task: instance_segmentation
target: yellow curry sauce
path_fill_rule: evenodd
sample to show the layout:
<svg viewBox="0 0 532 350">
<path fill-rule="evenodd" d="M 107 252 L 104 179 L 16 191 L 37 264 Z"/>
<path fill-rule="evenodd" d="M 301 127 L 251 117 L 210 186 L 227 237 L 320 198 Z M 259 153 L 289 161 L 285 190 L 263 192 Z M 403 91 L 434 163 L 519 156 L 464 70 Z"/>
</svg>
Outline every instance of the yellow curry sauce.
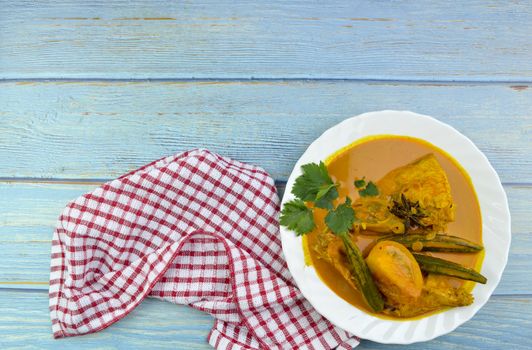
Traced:
<svg viewBox="0 0 532 350">
<path fill-rule="evenodd" d="M 450 185 L 455 208 L 455 221 L 450 223 L 447 228 L 446 233 L 457 236 L 482 245 L 482 226 L 480 209 L 476 195 L 470 179 L 464 169 L 449 155 L 442 150 L 427 142 L 419 139 L 409 137 L 386 135 L 380 135 L 361 139 L 330 156 L 325 162 L 332 180 L 339 183 L 338 191 L 339 195 L 338 203 L 348 196 L 354 199 L 358 198 L 358 193 L 353 184 L 354 180 L 364 177 L 369 180 L 377 181 L 390 171 L 413 161 L 429 153 L 433 153 L 446 173 Z M 327 212 L 322 209 L 315 209 L 316 229 L 304 237 L 303 242 L 307 264 L 312 264 L 320 277 L 329 288 L 346 301 L 360 309 L 380 317 L 402 320 L 423 317 L 445 309 L 435 311 L 411 318 L 400 318 L 376 314 L 370 311 L 359 292 L 353 289 L 335 268 L 324 259 L 320 259 L 313 247 L 317 242 L 318 235 L 326 229 L 324 218 Z M 433 253 L 434 256 L 453 261 L 465 266 L 479 270 L 484 254 L 482 250 L 478 253 L 467 254 L 447 253 Z M 378 237 L 368 232 L 361 232 L 356 238 L 356 243 L 363 252 L 367 245 Z M 469 290 L 473 288 L 475 283 L 448 277 L 455 287 L 462 286 Z"/>
</svg>

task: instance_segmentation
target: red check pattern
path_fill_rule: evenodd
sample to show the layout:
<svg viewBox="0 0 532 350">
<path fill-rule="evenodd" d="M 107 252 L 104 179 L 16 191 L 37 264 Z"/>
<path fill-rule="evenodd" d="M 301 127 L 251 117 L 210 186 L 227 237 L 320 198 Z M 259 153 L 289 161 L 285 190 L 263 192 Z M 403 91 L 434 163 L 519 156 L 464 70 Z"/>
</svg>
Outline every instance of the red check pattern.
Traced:
<svg viewBox="0 0 532 350">
<path fill-rule="evenodd" d="M 358 339 L 331 324 L 314 310 L 301 294 L 290 275 L 282 254 L 278 225 L 279 203 L 273 181 L 264 170 L 202 150 L 194 150 L 156 161 L 106 184 L 68 204 L 59 219 L 53 238 L 50 283 L 50 307 L 53 334 L 56 338 L 86 334 L 102 330 L 127 315 L 146 297 L 154 297 L 178 304 L 186 304 L 215 316 L 214 326 L 207 339 L 216 349 L 349 349 L 358 344 Z"/>
</svg>

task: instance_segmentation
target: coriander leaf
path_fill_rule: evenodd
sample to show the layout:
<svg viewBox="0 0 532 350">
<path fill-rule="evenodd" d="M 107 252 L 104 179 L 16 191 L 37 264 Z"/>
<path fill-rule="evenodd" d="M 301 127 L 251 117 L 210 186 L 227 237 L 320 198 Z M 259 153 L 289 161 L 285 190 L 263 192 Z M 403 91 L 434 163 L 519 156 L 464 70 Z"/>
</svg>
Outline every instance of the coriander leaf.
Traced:
<svg viewBox="0 0 532 350">
<path fill-rule="evenodd" d="M 316 195 L 316 200 L 319 200 L 327 195 L 330 190 L 334 187 L 336 187 L 336 184 L 331 184 L 327 185 L 322 185 Z"/>
<path fill-rule="evenodd" d="M 330 210 L 325 218 L 325 222 L 327 226 L 333 233 L 338 234 L 344 234 L 348 232 L 352 227 L 355 219 L 355 212 L 351 205 L 351 199 L 347 196 L 345 203 L 337 206 L 335 210 Z"/>
<path fill-rule="evenodd" d="M 329 176 L 327 169 L 324 163 L 320 161 L 319 165 L 315 163 L 306 164 L 302 166 L 302 173 L 295 181 L 292 192 L 296 197 L 306 202 L 306 201 L 319 202 L 315 205 L 321 208 L 327 208 L 333 205 L 330 202 L 338 197 L 338 193 L 336 189 L 336 185 Z"/>
<path fill-rule="evenodd" d="M 338 198 L 338 193 L 337 189 L 335 185 L 332 186 L 326 193 L 325 195 L 315 201 L 315 206 L 319 208 L 329 209 L 333 209 L 332 201 L 337 198 Z"/>
<path fill-rule="evenodd" d="M 365 187 L 366 185 L 366 183 L 363 177 L 362 179 L 356 180 L 354 181 L 354 185 L 357 189 L 361 189 Z"/>
<path fill-rule="evenodd" d="M 307 207 L 303 201 L 297 199 L 286 203 L 281 213 L 280 220 L 280 224 L 287 227 L 289 229 L 295 231 L 298 236 L 303 235 L 311 231 L 315 228 L 314 216 L 311 208 Z"/>
<path fill-rule="evenodd" d="M 358 191 L 360 196 L 362 197 L 373 196 L 377 196 L 379 193 L 379 191 L 376 185 L 371 181 L 369 181 L 365 188 L 362 190 L 360 190 Z"/>
</svg>

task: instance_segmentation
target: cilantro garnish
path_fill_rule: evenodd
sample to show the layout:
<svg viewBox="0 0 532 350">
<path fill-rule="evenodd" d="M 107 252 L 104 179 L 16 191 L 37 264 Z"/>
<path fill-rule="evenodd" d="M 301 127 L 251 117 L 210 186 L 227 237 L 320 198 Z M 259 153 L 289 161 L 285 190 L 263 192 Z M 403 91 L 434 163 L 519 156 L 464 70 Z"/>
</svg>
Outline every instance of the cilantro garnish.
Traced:
<svg viewBox="0 0 532 350">
<path fill-rule="evenodd" d="M 285 226 L 289 229 L 295 231 L 298 236 L 305 234 L 311 231 L 315 228 L 315 224 L 312 209 L 306 206 L 302 200 L 297 199 L 289 202 L 285 204 L 283 209 L 281 213 L 280 220 L 281 225 Z"/>
<path fill-rule="evenodd" d="M 332 232 L 338 235 L 347 234 L 352 227 L 355 219 L 355 213 L 351 205 L 351 199 L 347 196 L 344 203 L 338 205 L 335 209 L 333 206 L 333 201 L 338 198 L 338 184 L 332 180 L 324 163 L 320 162 L 319 164 L 313 163 L 306 164 L 302 166 L 302 174 L 295 181 L 292 192 L 297 198 L 285 204 L 280 217 L 280 224 L 296 232 L 298 236 L 310 232 L 315 228 L 314 215 L 314 207 L 329 210 L 325 218 L 325 223 Z M 361 191 L 374 191 L 371 187 L 372 182 L 366 184 L 365 180 L 361 179 L 363 183 L 355 181 L 355 186 L 357 185 L 364 187 Z M 313 206 L 307 206 L 307 202 L 313 204 Z"/>
<path fill-rule="evenodd" d="M 319 164 L 313 163 L 306 164 L 302 166 L 302 170 L 303 174 L 297 178 L 292 189 L 293 194 L 300 199 L 306 202 L 314 202 L 315 207 L 328 209 L 332 208 L 332 201 L 338 197 L 337 184 L 334 183 L 329 175 L 325 163 L 321 162 Z"/>
<path fill-rule="evenodd" d="M 355 214 L 354 210 L 351 206 L 351 199 L 347 196 L 344 203 L 337 206 L 335 210 L 330 210 L 325 218 L 325 222 L 328 228 L 334 233 L 338 235 L 345 234 L 352 228 L 355 218 Z"/>
<path fill-rule="evenodd" d="M 379 191 L 376 185 L 371 181 L 369 181 L 365 188 L 363 190 L 359 190 L 359 192 L 360 196 L 364 197 L 371 196 L 377 196 L 379 193 Z"/>
<path fill-rule="evenodd" d="M 364 188 L 366 185 L 365 179 L 363 178 L 361 179 L 355 180 L 354 182 L 354 186 L 358 189 Z"/>
<path fill-rule="evenodd" d="M 364 180 L 359 180 L 355 181 L 355 186 L 358 190 L 359 195 L 362 197 L 375 196 L 379 195 L 379 191 L 376 185 L 371 181 L 370 181 L 366 184 Z M 363 181 L 364 183 L 363 184 L 358 181 Z"/>
</svg>

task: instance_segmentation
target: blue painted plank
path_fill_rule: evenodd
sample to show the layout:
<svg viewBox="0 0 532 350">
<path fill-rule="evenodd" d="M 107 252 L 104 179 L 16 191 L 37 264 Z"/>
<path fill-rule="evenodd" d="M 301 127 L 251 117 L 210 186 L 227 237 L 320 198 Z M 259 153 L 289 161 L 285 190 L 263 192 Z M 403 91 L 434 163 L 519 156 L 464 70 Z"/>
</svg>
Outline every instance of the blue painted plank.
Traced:
<svg viewBox="0 0 532 350">
<path fill-rule="evenodd" d="M 425 84 L 403 84 L 336 82 L 278 82 L 80 82 L 0 83 L 0 177 L 90 178 L 112 178 L 160 157 L 196 147 L 204 147 L 236 159 L 262 166 L 277 180 L 286 180 L 295 162 L 313 140 L 329 127 L 350 116 L 373 110 L 389 109 L 410 110 L 431 115 L 450 124 L 472 139 L 491 161 L 504 182 L 532 182 L 532 89 L 513 85 Z"/>
<path fill-rule="evenodd" d="M 19 349 L 22 345 L 26 348 L 53 349 L 61 348 L 74 349 L 107 349 L 111 348 L 124 349 L 208 349 L 205 339 L 212 324 L 212 317 L 184 306 L 178 306 L 151 299 L 144 300 L 130 315 L 107 329 L 95 334 L 58 340 L 52 340 L 48 311 L 48 300 L 46 292 L 14 291 L 0 290 L 0 348 L 5 349 Z M 500 296 L 492 298 L 473 319 L 449 334 L 432 341 L 408 346 L 408 349 L 494 349 L 499 349 L 504 346 L 515 350 L 528 349 L 529 335 L 526 331 L 532 328 L 532 299 L 528 296 Z M 383 345 L 364 340 L 358 349 L 403 349 L 404 346 Z"/>
<path fill-rule="evenodd" d="M 70 200 L 96 187 L 96 184 L 89 185 L 69 183 L 65 184 L 57 183 L 50 184 L 28 183 L 0 183 L 0 198 L 4 199 L 0 204 L 0 245 L 2 249 L 0 256 L 0 288 L 29 288 L 44 289 L 48 288 L 49 265 L 51 237 L 56 220 L 64 205 Z M 505 186 L 509 199 L 512 217 L 513 241 L 510 254 L 509 262 L 500 284 L 496 290 L 495 294 L 532 294 L 532 276 L 529 272 L 532 268 L 532 233 L 529 222 L 530 200 L 532 196 L 532 186 Z"/>
<path fill-rule="evenodd" d="M 232 1 L 205 1 L 169 3 L 165 1 L 60 1 L 41 2 L 3 2 L 0 8 L 0 78 L 70 77 L 97 78 L 257 78 L 321 78 L 494 81 L 531 81 L 532 71 L 530 36 L 532 29 L 532 7 L 530 2 L 488 2 L 480 0 L 439 2 L 413 1 L 374 2 L 370 1 L 328 1 L 317 6 L 311 2 L 262 1 L 242 2 L 235 6 Z"/>
<path fill-rule="evenodd" d="M 205 341 L 213 322 L 211 315 L 196 311 L 186 306 L 174 305 L 153 299 L 147 299 L 126 317 L 105 330 L 98 333 L 84 336 L 53 340 L 51 333 L 51 324 L 48 309 L 48 299 L 46 291 L 10 291 L 0 290 L 0 349 L 13 349 L 106 349 L 212 349 Z"/>
</svg>

